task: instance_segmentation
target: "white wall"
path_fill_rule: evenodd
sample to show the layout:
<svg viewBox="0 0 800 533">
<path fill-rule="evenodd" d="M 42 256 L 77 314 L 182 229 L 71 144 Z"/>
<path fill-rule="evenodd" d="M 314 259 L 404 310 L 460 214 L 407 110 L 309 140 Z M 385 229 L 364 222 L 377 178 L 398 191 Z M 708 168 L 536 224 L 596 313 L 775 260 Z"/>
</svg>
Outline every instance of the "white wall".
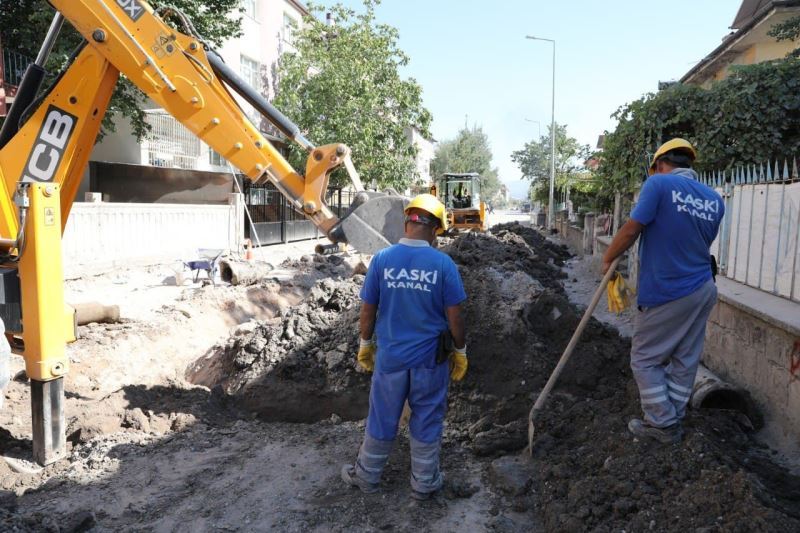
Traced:
<svg viewBox="0 0 800 533">
<path fill-rule="evenodd" d="M 415 128 L 410 128 L 405 132 L 411 144 L 417 148 L 417 154 L 415 158 L 415 163 L 417 174 L 417 182 L 423 184 L 429 184 L 433 181 L 430 172 L 430 165 L 435 153 L 435 142 L 426 138 Z"/>
<path fill-rule="evenodd" d="M 102 161 L 132 164 L 142 164 L 141 148 L 133 133 L 129 120 L 121 115 L 116 115 L 113 120 L 117 131 L 105 136 L 100 142 L 96 144 L 90 156 L 90 161 Z"/>
<path fill-rule="evenodd" d="M 275 82 L 273 74 L 273 68 L 283 52 L 294 50 L 283 38 L 284 14 L 289 14 L 297 23 L 299 27 L 302 23 L 303 14 L 294 6 L 285 0 L 256 0 L 256 17 L 252 18 L 246 14 L 242 16 L 242 26 L 243 34 L 239 39 L 230 40 L 223 45 L 219 52 L 222 57 L 236 72 L 240 72 L 241 56 L 245 56 L 261 64 L 262 82 L 261 91 L 270 99 L 274 98 L 273 86 Z"/>
<path fill-rule="evenodd" d="M 124 265 L 186 261 L 198 259 L 198 249 L 215 249 L 239 251 L 244 238 L 244 216 L 241 197 L 233 193 L 230 205 L 133 204 L 127 203 L 77 203 L 73 205 L 62 241 L 63 262 L 66 278 Z"/>
</svg>

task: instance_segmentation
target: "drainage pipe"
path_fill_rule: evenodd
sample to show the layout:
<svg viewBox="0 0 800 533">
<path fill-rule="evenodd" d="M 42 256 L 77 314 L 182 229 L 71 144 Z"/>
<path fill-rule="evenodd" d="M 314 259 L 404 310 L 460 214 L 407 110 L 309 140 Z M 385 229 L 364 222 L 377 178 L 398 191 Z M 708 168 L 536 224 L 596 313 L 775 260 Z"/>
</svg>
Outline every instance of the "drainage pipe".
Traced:
<svg viewBox="0 0 800 533">
<path fill-rule="evenodd" d="M 221 281 L 227 282 L 233 285 L 255 285 L 271 277 L 271 272 L 276 269 L 272 264 L 260 262 L 236 261 L 229 259 L 222 259 L 219 264 Z"/>
<path fill-rule="evenodd" d="M 720 409 L 737 411 L 745 415 L 749 420 L 755 430 L 761 429 L 764 423 L 763 417 L 749 393 L 741 388 L 724 381 L 703 365 L 699 365 L 690 401 L 691 407 L 695 409 Z"/>
<path fill-rule="evenodd" d="M 344 251 L 344 246 L 337 243 L 333 243 L 329 244 L 317 244 L 315 248 L 315 253 L 321 255 L 329 255 L 339 253 Z"/>
</svg>

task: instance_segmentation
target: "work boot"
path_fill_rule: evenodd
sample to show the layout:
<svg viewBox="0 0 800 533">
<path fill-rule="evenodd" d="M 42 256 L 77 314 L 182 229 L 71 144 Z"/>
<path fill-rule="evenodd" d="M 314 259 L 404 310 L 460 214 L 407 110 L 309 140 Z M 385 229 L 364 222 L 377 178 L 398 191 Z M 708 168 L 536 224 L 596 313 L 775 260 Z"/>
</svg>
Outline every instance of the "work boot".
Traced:
<svg viewBox="0 0 800 533">
<path fill-rule="evenodd" d="M 444 485 L 443 485 L 432 492 L 421 492 L 417 490 L 411 489 L 411 498 L 419 502 L 423 502 L 435 499 L 444 492 Z"/>
<path fill-rule="evenodd" d="M 411 497 L 419 502 L 423 502 L 430 499 L 434 497 L 438 491 L 438 490 L 431 492 L 421 492 L 417 490 L 411 489 Z"/>
<path fill-rule="evenodd" d="M 366 481 L 357 476 L 353 465 L 345 464 L 341 470 L 341 478 L 347 485 L 359 488 L 364 493 L 371 494 L 379 491 L 379 484 L 373 484 Z"/>
<path fill-rule="evenodd" d="M 628 423 L 628 428 L 631 433 L 638 437 L 645 437 L 654 439 L 664 444 L 675 444 L 681 442 L 683 435 L 683 430 L 680 421 L 664 428 L 658 428 L 650 425 L 641 419 L 635 418 Z"/>
</svg>

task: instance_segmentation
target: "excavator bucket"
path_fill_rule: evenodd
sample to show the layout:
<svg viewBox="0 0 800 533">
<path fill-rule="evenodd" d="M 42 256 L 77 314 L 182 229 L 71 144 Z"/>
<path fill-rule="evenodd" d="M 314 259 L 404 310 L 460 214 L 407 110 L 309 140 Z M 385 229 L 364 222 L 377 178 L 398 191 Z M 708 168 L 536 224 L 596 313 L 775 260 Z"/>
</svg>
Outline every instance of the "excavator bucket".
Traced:
<svg viewBox="0 0 800 533">
<path fill-rule="evenodd" d="M 343 217 L 331 235 L 331 239 L 335 242 L 346 242 L 358 251 L 365 254 L 373 254 L 382 249 L 398 242 L 404 233 L 404 210 L 409 201 L 406 197 L 394 194 L 362 192 L 356 200 L 356 207 Z"/>
</svg>

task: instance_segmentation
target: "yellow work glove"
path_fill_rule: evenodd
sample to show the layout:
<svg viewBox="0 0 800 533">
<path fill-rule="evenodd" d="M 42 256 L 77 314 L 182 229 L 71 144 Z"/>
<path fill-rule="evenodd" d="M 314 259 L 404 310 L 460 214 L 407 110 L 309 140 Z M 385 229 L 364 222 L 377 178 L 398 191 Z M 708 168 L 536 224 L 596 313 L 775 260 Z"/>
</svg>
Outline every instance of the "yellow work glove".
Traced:
<svg viewBox="0 0 800 533">
<path fill-rule="evenodd" d="M 376 348 L 375 342 L 372 339 L 368 340 L 360 339 L 360 345 L 357 357 L 358 364 L 365 370 L 369 372 L 373 371 Z"/>
<path fill-rule="evenodd" d="M 619 315 L 631 305 L 631 298 L 632 292 L 627 286 L 623 277 L 616 271 L 607 285 L 607 291 L 608 307 L 609 311 Z"/>
<path fill-rule="evenodd" d="M 450 365 L 450 376 L 452 381 L 459 381 L 463 379 L 467 371 L 468 365 L 466 350 L 466 345 L 462 348 L 455 348 L 450 357 L 449 363 Z"/>
</svg>

